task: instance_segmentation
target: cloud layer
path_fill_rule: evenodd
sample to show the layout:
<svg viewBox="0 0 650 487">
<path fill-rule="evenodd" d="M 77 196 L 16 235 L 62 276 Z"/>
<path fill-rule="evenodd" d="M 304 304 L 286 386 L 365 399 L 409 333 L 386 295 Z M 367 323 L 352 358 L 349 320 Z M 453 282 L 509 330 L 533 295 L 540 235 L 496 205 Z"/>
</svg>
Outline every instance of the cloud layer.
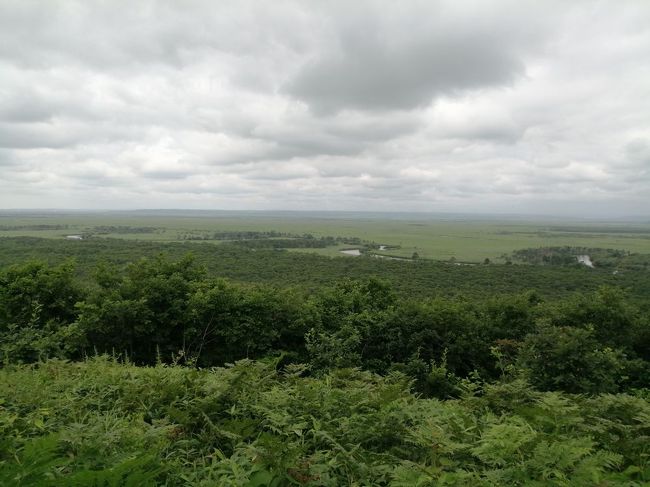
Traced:
<svg viewBox="0 0 650 487">
<path fill-rule="evenodd" d="M 211 2 L 207 0 L 127 2 L 74 1 L 46 2 L 0 2 L 0 207 L 171 208 L 380 210 L 549 213 L 607 217 L 650 212 L 650 5 L 643 1 L 603 2 L 454 1 L 372 2 Z"/>
</svg>

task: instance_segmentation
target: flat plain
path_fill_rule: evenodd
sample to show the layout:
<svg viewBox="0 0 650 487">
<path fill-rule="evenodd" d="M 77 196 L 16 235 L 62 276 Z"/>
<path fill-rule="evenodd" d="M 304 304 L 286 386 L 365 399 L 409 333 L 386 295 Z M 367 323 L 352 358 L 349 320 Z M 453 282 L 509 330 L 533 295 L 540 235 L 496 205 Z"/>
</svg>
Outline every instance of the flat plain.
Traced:
<svg viewBox="0 0 650 487">
<path fill-rule="evenodd" d="M 416 252 L 420 258 L 435 260 L 456 260 L 460 262 L 481 262 L 487 258 L 494 262 L 502 262 L 504 254 L 523 248 L 568 246 L 618 249 L 636 253 L 650 253 L 650 222 L 613 222 L 609 221 L 536 219 L 528 220 L 514 218 L 471 218 L 455 215 L 367 213 L 180 211 L 49 212 L 3 211 L 0 215 L 0 237 L 26 236 L 57 239 L 63 239 L 67 236 L 92 234 L 94 238 L 114 238 L 161 242 L 184 241 L 208 241 L 218 245 L 226 240 L 210 240 L 213 233 L 236 232 L 276 232 L 290 236 L 310 234 L 318 238 L 327 236 L 359 239 L 390 247 L 380 253 L 388 256 L 410 257 Z M 329 247 L 313 249 L 290 249 L 296 252 L 310 252 L 331 256 L 342 256 L 340 249 L 355 247 L 348 243 Z"/>
</svg>

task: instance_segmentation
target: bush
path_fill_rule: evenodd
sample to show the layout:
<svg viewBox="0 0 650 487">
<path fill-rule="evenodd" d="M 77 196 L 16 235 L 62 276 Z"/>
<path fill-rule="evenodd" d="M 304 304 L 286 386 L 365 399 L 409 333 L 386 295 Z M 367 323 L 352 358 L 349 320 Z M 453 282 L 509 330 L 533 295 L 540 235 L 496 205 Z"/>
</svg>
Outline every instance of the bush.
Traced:
<svg viewBox="0 0 650 487">
<path fill-rule="evenodd" d="M 595 338 L 593 330 L 568 327 L 559 327 L 544 325 L 535 333 L 527 336 L 522 345 L 519 357 L 519 366 L 523 368 L 532 384 L 542 390 L 559 390 L 575 393 L 588 393 L 617 392 L 626 364 L 625 357 L 621 351 L 602 346 Z"/>
<path fill-rule="evenodd" d="M 538 393 L 521 381 L 487 386 L 484 396 L 466 395 L 456 400 L 421 399 L 409 393 L 409 382 L 399 372 L 383 377 L 353 369 L 338 369 L 318 378 L 304 376 L 306 366 L 291 365 L 279 372 L 276 362 L 242 361 L 228 368 L 199 371 L 181 367 L 121 365 L 102 357 L 79 363 L 51 361 L 34 366 L 0 368 L 0 484 L 5 485 L 169 485 L 271 486 L 410 485 L 645 485 L 650 479 L 650 468 L 645 450 L 650 432 L 650 404 L 644 399 L 622 394 L 588 398 L 555 392 Z"/>
</svg>

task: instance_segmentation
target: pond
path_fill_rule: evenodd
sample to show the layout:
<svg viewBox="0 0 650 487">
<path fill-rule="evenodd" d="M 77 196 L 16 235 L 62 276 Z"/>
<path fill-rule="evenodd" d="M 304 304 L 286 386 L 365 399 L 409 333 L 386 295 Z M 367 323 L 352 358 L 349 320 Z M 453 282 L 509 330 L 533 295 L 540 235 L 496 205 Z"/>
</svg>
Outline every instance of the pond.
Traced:
<svg viewBox="0 0 650 487">
<path fill-rule="evenodd" d="M 344 250 L 340 250 L 340 253 L 347 255 L 354 256 L 360 256 L 361 254 L 360 250 L 358 249 L 346 249 Z"/>
</svg>

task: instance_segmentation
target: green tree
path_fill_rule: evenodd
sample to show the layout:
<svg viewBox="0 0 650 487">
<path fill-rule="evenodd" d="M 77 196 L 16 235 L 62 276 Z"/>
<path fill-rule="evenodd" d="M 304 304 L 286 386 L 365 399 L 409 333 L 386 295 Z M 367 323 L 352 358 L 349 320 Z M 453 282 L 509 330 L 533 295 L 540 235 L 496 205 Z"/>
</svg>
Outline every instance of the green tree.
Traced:
<svg viewBox="0 0 650 487">
<path fill-rule="evenodd" d="M 74 265 L 71 261 L 52 267 L 41 261 L 30 261 L 24 264 L 12 266 L 0 274 L 0 331 L 4 331 L 9 324 L 20 324 L 32 323 L 39 327 L 54 323 L 59 324 L 73 322 L 76 316 L 75 303 L 82 299 L 84 294 L 81 288 L 76 282 L 74 274 Z"/>
<path fill-rule="evenodd" d="M 74 356 L 78 335 L 77 327 L 73 324 L 77 315 L 75 304 L 84 298 L 84 294 L 74 277 L 74 264 L 69 261 L 58 266 L 52 267 L 41 261 L 30 261 L 22 265 L 12 266 L 0 274 L 0 353 L 2 361 L 23 362 L 32 362 L 48 356 Z"/>
<path fill-rule="evenodd" d="M 308 306 L 289 291 L 280 291 L 272 288 L 236 286 L 223 280 L 202 282 L 197 288 L 190 299 L 189 308 L 190 323 L 185 332 L 184 341 L 186 353 L 204 365 L 219 365 L 244 358 L 259 358 L 271 353 L 282 351 L 288 352 L 293 360 L 305 359 L 304 336 L 307 328 L 305 317 L 308 313 Z"/>
<path fill-rule="evenodd" d="M 79 323 L 89 339 L 90 346 L 102 351 L 126 352 L 134 361 L 152 362 L 159 351 L 165 358 L 182 351 L 185 331 L 189 321 L 188 302 L 195 286 L 204 276 L 204 271 L 190 255 L 176 262 L 170 261 L 163 254 L 151 259 L 142 259 L 136 263 L 128 265 L 124 273 L 119 273 L 116 269 L 105 266 L 100 267 L 95 277 L 97 288 L 87 301 L 79 306 Z"/>
<path fill-rule="evenodd" d="M 593 329 L 593 335 L 600 342 L 612 347 L 633 348 L 636 337 L 643 327 L 639 310 L 627 302 L 624 293 L 619 289 L 605 286 L 590 295 L 580 294 L 560 303 L 555 309 L 551 310 L 551 324 L 562 326 L 569 326 Z"/>
<path fill-rule="evenodd" d="M 542 390 L 560 390 L 572 393 L 591 393 L 614 392 L 618 390 L 626 364 L 622 352 L 604 346 L 597 341 L 592 330 L 570 327 L 562 327 L 542 325 L 536 333 L 528 335 L 522 344 L 518 365 L 524 369 L 532 384 Z"/>
<path fill-rule="evenodd" d="M 362 349 L 366 349 L 368 338 L 381 333 L 380 325 L 396 304 L 396 297 L 390 285 L 387 282 L 374 278 L 363 281 L 342 280 L 333 287 L 320 293 L 314 301 L 315 321 L 306 338 L 306 345 L 312 362 L 316 368 L 361 366 Z"/>
</svg>

